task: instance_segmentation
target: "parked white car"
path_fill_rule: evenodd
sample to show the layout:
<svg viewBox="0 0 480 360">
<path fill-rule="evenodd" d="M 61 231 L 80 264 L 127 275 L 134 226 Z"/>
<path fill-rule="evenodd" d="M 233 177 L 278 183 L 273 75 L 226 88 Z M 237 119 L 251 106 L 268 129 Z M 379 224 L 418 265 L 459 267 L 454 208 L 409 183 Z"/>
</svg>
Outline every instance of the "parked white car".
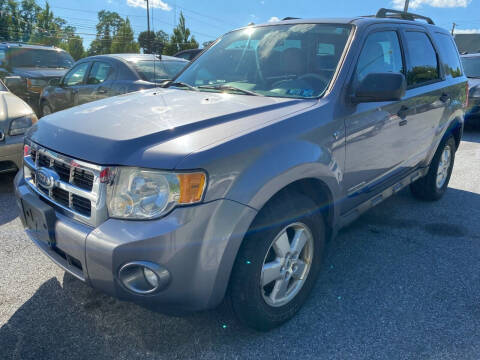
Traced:
<svg viewBox="0 0 480 360">
<path fill-rule="evenodd" d="M 37 122 L 37 118 L 31 107 L 25 102 L 17 96 L 10 92 L 6 86 L 0 80 L 0 173 L 15 171 L 20 168 L 23 160 L 23 138 L 25 133 L 31 126 Z"/>
</svg>

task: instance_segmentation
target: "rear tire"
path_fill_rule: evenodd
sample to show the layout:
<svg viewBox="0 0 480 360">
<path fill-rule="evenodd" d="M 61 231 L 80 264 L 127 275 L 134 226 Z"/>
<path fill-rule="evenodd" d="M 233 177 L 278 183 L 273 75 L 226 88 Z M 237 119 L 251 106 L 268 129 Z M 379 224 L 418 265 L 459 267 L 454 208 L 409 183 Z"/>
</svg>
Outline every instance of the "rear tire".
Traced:
<svg viewBox="0 0 480 360">
<path fill-rule="evenodd" d="M 305 302 L 314 285 L 320 269 L 325 239 L 325 227 L 323 217 L 315 203 L 308 197 L 298 194 L 288 194 L 275 199 L 260 212 L 249 231 L 239 251 L 232 274 L 229 290 L 229 300 L 238 319 L 246 325 L 257 330 L 266 331 L 276 327 L 293 317 Z"/>
<path fill-rule="evenodd" d="M 411 191 L 414 196 L 422 200 L 433 201 L 440 199 L 446 191 L 451 175 L 454 163 L 456 147 L 454 136 L 450 136 L 441 142 L 433 158 L 426 176 L 411 184 Z"/>
</svg>

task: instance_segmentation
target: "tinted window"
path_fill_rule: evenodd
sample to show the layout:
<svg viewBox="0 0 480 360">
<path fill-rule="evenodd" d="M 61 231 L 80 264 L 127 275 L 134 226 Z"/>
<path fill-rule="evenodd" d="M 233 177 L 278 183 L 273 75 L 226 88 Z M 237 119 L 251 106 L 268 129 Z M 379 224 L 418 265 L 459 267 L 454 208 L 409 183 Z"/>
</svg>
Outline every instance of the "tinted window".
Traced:
<svg viewBox="0 0 480 360">
<path fill-rule="evenodd" d="M 66 76 L 64 80 L 64 83 L 69 86 L 73 86 L 82 83 L 89 65 L 90 64 L 85 62 L 78 65 L 73 68 Z"/>
<path fill-rule="evenodd" d="M 453 78 L 461 76 L 462 74 L 458 52 L 453 40 L 449 35 L 441 33 L 436 33 L 435 36 L 436 42 L 437 44 L 444 63 L 443 65 L 445 74 L 448 77 L 453 77 Z"/>
<path fill-rule="evenodd" d="M 104 82 L 109 77 L 113 70 L 112 66 L 106 63 L 100 62 L 95 62 L 92 67 L 87 81 L 87 84 L 100 84 Z"/>
<path fill-rule="evenodd" d="M 436 52 L 428 36 L 422 32 L 406 32 L 407 47 L 409 54 L 409 67 L 407 73 L 407 85 L 416 85 L 432 81 L 439 78 L 438 64 Z"/>
<path fill-rule="evenodd" d="M 143 61 L 131 62 L 135 69 L 139 74 L 142 79 L 151 82 L 160 81 L 174 78 L 188 63 L 184 61 L 157 61 L 145 60 Z"/>
<path fill-rule="evenodd" d="M 351 25 L 335 24 L 281 24 L 261 27 L 252 26 L 247 28 L 229 32 L 202 53 L 176 80 L 197 87 L 199 91 L 241 93 L 241 90 L 251 91 L 262 95 L 275 97 L 312 98 L 321 96 L 327 88 L 333 77 L 351 31 Z"/>
<path fill-rule="evenodd" d="M 480 78 L 480 56 L 476 57 L 463 57 L 462 60 L 463 66 L 467 77 L 474 78 Z"/>
<path fill-rule="evenodd" d="M 383 73 L 387 72 L 398 73 L 403 73 L 404 69 L 401 50 L 397 33 L 393 31 L 386 31 L 382 32 L 376 32 L 368 36 L 359 58 L 356 70 L 356 81 L 362 81 L 369 73 Z"/>
<path fill-rule="evenodd" d="M 35 67 L 58 68 L 70 68 L 74 62 L 72 57 L 64 51 L 34 49 L 18 47 L 10 49 L 9 54 L 11 67 Z"/>
</svg>

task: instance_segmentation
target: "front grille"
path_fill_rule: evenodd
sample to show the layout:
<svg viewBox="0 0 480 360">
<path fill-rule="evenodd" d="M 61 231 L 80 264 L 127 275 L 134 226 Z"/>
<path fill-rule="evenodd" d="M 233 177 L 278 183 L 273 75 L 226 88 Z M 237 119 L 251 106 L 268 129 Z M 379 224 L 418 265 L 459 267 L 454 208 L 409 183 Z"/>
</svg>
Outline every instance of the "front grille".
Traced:
<svg viewBox="0 0 480 360">
<path fill-rule="evenodd" d="M 74 167 L 73 170 L 73 178 L 74 179 L 70 180 L 71 165 L 61 161 L 53 159 L 52 157 L 46 154 L 40 152 L 38 155 L 38 159 L 37 161 L 38 167 L 45 167 L 54 169 L 59 176 L 62 181 L 66 182 L 70 182 L 81 188 L 86 190 L 91 191 L 93 186 L 94 177 L 93 173 L 85 170 Z M 37 151 L 32 149 L 31 155 L 34 160 L 37 156 Z"/>
<path fill-rule="evenodd" d="M 30 143 L 30 154 L 24 157 L 24 175 L 28 184 L 42 196 L 55 205 L 59 206 L 62 210 L 66 210 L 67 214 L 89 225 L 96 225 L 101 221 L 106 219 L 107 215 L 104 196 L 99 195 L 105 191 L 104 184 L 101 184 L 99 178 L 102 167 L 74 159 L 57 153 L 33 143 Z M 55 179 L 53 187 L 47 188 L 42 185 L 37 174 L 40 168 L 46 168 Z M 48 187 L 48 184 L 43 184 Z"/>
</svg>

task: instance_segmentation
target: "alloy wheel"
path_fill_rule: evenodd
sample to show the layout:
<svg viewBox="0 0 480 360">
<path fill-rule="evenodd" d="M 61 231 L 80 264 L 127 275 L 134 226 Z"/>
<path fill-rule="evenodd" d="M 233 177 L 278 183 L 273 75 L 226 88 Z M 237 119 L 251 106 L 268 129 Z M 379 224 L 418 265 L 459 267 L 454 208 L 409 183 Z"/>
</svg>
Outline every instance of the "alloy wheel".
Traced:
<svg viewBox="0 0 480 360">
<path fill-rule="evenodd" d="M 265 257 L 262 268 L 260 283 L 261 290 L 263 298 L 268 305 L 275 307 L 283 306 L 291 301 L 299 293 L 305 282 L 311 267 L 314 251 L 314 244 L 312 232 L 305 224 L 296 222 L 286 226 L 274 239 Z"/>
<path fill-rule="evenodd" d="M 444 149 L 440 157 L 440 159 L 437 171 L 436 184 L 437 188 L 440 189 L 443 187 L 448 177 L 449 171 L 451 164 L 452 154 L 450 145 L 447 144 Z"/>
</svg>

